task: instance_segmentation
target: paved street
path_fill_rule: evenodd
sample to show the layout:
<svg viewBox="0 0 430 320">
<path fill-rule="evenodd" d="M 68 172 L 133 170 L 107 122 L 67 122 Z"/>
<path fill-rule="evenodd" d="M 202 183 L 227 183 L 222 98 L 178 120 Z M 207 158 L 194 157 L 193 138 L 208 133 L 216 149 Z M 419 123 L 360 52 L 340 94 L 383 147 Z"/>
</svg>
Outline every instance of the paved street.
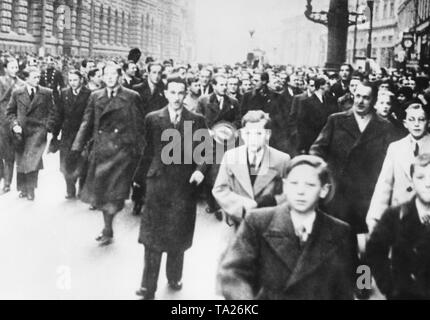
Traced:
<svg viewBox="0 0 430 320">
<path fill-rule="evenodd" d="M 126 207 L 117 218 L 115 224 L 115 243 L 107 248 L 99 248 L 94 238 L 100 233 L 102 226 L 102 213 L 88 210 L 88 206 L 79 202 L 72 202 L 64 200 L 65 188 L 59 168 L 57 155 L 45 156 L 45 170 L 41 171 L 39 186 L 34 203 L 19 199 L 16 191 L 0 196 L 0 299 L 136 299 L 134 293 L 140 284 L 143 265 L 143 247 L 137 243 L 139 219 L 130 215 L 131 204 L 127 203 Z M 157 299 L 217 299 L 215 284 L 217 261 L 230 236 L 231 230 L 223 223 L 216 222 L 215 218 L 204 213 L 204 207 L 200 205 L 193 248 L 186 253 L 184 273 L 184 287 L 181 292 L 175 293 L 168 290 L 164 271 L 165 259 L 162 264 Z"/>
</svg>

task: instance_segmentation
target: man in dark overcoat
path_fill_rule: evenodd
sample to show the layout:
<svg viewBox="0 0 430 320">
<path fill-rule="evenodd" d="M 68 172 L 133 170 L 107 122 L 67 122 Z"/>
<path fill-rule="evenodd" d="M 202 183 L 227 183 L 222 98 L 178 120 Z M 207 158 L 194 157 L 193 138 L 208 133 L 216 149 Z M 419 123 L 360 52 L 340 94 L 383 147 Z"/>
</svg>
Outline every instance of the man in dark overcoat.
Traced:
<svg viewBox="0 0 430 320">
<path fill-rule="evenodd" d="M 370 86 L 360 84 L 357 90 L 352 110 L 330 116 L 327 124 L 311 148 L 310 153 L 326 159 L 333 173 L 336 185 L 336 192 L 333 200 L 328 208 L 328 212 L 350 224 L 353 230 L 357 234 L 367 233 L 367 227 L 365 221 L 370 202 L 386 153 L 388 146 L 393 140 L 393 127 L 389 122 L 377 116 L 373 108 L 376 97 Z"/>
<path fill-rule="evenodd" d="M 65 178 L 67 191 L 66 199 L 74 199 L 76 196 L 76 184 L 79 179 L 79 191 L 82 191 L 83 183 L 85 178 L 86 172 L 80 172 L 77 174 L 68 168 L 66 159 L 69 157 L 73 143 L 80 128 L 88 101 L 91 94 L 91 91 L 83 85 L 83 75 L 78 71 L 73 70 L 68 74 L 69 88 L 62 90 L 57 106 L 58 106 L 58 114 L 59 118 L 56 124 L 56 130 L 53 134 L 55 140 L 61 131 L 61 141 L 59 142 L 60 156 L 60 169 Z"/>
<path fill-rule="evenodd" d="M 159 110 L 166 106 L 168 102 L 164 95 L 164 85 L 162 81 L 162 75 L 164 68 L 162 64 L 153 62 L 147 66 L 148 78 L 141 83 L 137 84 L 132 87 L 141 97 L 141 107 L 144 118 L 150 112 Z M 138 215 L 140 214 L 144 202 L 145 194 L 145 181 L 138 178 L 145 176 L 138 172 L 137 172 L 133 181 L 133 186 L 132 199 L 134 203 L 133 214 Z"/>
<path fill-rule="evenodd" d="M 239 129 L 241 125 L 241 115 L 240 108 L 237 101 L 229 96 L 227 90 L 228 79 L 222 75 L 217 75 L 213 81 L 213 93 L 209 95 L 205 95 L 200 97 L 197 108 L 197 113 L 203 115 L 205 119 L 207 127 L 213 131 L 215 125 L 225 123 L 233 126 L 234 128 Z M 219 170 L 219 166 L 224 153 L 224 149 L 235 147 L 233 137 L 232 144 L 234 144 L 229 146 L 221 140 L 218 148 L 214 140 L 214 147 L 215 159 L 219 159 L 219 163 L 215 163 L 212 165 L 205 181 L 205 185 L 208 205 L 207 212 L 215 215 L 218 220 L 222 220 L 222 215 L 220 211 L 220 207 L 214 198 L 211 191 L 214 185 Z M 218 154 L 215 152 L 222 152 L 222 154 Z"/>
<path fill-rule="evenodd" d="M 5 194 L 11 190 L 10 186 L 11 186 L 13 176 L 15 157 L 15 151 L 13 143 L 13 136 L 6 115 L 6 109 L 10 99 L 12 92 L 16 89 L 25 85 L 23 81 L 17 77 L 17 73 L 19 70 L 18 62 L 14 59 L 8 59 L 4 64 L 6 75 L 1 77 L 0 78 L 0 180 L 4 178 L 3 191 Z"/>
<path fill-rule="evenodd" d="M 328 88 L 328 83 L 327 79 L 323 77 L 320 77 L 315 80 L 315 91 L 312 96 L 306 99 L 302 103 L 302 107 L 297 112 L 297 152 L 300 154 L 307 154 L 310 148 L 327 122 L 327 120 L 330 115 L 339 111 L 337 102 L 331 95 L 327 94 Z"/>
<path fill-rule="evenodd" d="M 169 102 L 168 106 L 158 111 L 150 113 L 145 119 L 144 131 L 146 144 L 140 172 L 145 173 L 147 194 L 141 222 L 139 242 L 145 246 L 145 262 L 141 287 L 136 293 L 146 299 L 153 299 L 156 292 L 161 260 L 163 251 L 167 253 L 167 262 L 166 271 L 170 289 L 179 290 L 183 287 L 181 282 L 184 258 L 184 252 L 192 246 L 196 217 L 196 187 L 202 183 L 212 148 L 211 142 L 204 118 L 187 110 L 182 104 L 186 94 L 186 85 L 185 80 L 178 78 L 168 79 L 167 87 L 165 94 Z M 202 143 L 193 139 L 197 133 L 206 137 L 203 141 L 207 144 L 207 153 L 196 152 L 196 147 Z M 170 158 L 173 150 L 173 160 Z"/>
<path fill-rule="evenodd" d="M 52 90 L 42 87 L 38 85 L 40 78 L 40 70 L 35 67 L 30 67 L 29 69 L 22 72 L 26 85 L 18 89 L 13 92 L 7 108 L 7 116 L 14 134 L 22 137 L 22 148 L 16 152 L 17 174 L 17 179 L 18 191 L 20 191 L 20 198 L 26 198 L 32 202 L 35 197 L 35 190 L 37 187 L 39 170 L 43 169 L 43 163 L 42 159 L 47 143 L 47 132 L 53 132 L 57 114 L 53 98 Z"/>
<path fill-rule="evenodd" d="M 90 152 L 88 170 L 83 190 L 81 194 L 81 200 L 92 205 L 103 212 L 104 222 L 104 228 L 101 234 L 97 239 L 102 246 L 111 244 L 113 237 L 113 222 L 115 215 L 123 209 L 125 200 L 128 199 L 133 176 L 143 149 L 143 122 L 140 107 L 140 97 L 136 92 L 122 87 L 119 83 L 121 72 L 120 66 L 110 63 L 104 70 L 104 78 L 107 88 L 96 91 L 91 94 L 84 116 L 83 121 L 72 146 L 72 152 L 70 159 L 76 158 L 90 139 L 93 138 L 93 146 Z"/>
</svg>

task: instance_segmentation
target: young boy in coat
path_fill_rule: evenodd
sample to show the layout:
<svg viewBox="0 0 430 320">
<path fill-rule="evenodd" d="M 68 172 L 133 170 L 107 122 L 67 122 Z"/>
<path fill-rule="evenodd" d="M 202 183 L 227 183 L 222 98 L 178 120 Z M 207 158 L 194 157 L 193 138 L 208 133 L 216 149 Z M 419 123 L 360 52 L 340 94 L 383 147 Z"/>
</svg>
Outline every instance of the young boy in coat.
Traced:
<svg viewBox="0 0 430 320">
<path fill-rule="evenodd" d="M 221 291 L 226 299 L 241 300 L 260 299 L 265 300 L 332 300 L 353 298 L 353 264 L 352 234 L 348 225 L 324 213 L 317 208 L 320 200 L 329 198 L 331 179 L 326 163 L 320 158 L 313 156 L 299 156 L 292 160 L 288 166 L 284 192 L 288 201 L 278 207 L 258 209 L 250 212 L 239 227 L 238 233 L 222 259 L 219 275 Z"/>
<path fill-rule="evenodd" d="M 391 206 L 397 206 L 410 200 L 414 195 L 414 190 L 412 186 L 412 179 L 410 175 L 410 168 L 417 156 L 424 153 L 430 153 L 430 135 L 427 131 L 429 120 L 429 114 L 428 109 L 420 104 L 411 104 L 406 110 L 406 118 L 403 125 L 408 129 L 409 135 L 401 140 L 394 142 L 389 146 L 380 175 L 379 176 L 371 202 L 366 220 L 369 230 L 372 231 L 386 209 Z"/>
<path fill-rule="evenodd" d="M 367 258 L 372 269 L 373 275 L 380 290 L 388 299 L 405 300 L 430 299 L 430 154 L 423 154 L 417 158 L 411 167 L 412 184 L 416 194 L 414 198 L 402 205 L 387 209 L 376 226 L 367 245 Z"/>
</svg>

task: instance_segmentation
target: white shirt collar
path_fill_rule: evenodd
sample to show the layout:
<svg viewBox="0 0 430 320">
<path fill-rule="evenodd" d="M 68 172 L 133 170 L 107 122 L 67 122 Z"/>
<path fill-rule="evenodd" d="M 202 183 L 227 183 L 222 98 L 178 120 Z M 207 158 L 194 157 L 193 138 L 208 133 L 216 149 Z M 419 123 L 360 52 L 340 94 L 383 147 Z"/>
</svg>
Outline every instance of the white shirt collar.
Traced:
<svg viewBox="0 0 430 320">
<path fill-rule="evenodd" d="M 113 88 L 106 88 L 108 93 L 108 97 L 110 97 L 112 92 L 113 92 L 113 96 L 116 97 L 117 94 L 119 89 L 119 86 L 116 86 L 116 87 L 112 89 Z"/>
<path fill-rule="evenodd" d="M 170 120 L 173 124 L 174 123 L 176 119 L 176 117 L 179 113 L 179 119 L 182 115 L 182 112 L 183 108 L 182 108 L 179 110 L 174 110 L 168 106 L 168 109 Z"/>
<path fill-rule="evenodd" d="M 316 212 L 311 213 L 313 214 L 307 215 L 303 215 L 293 212 L 295 211 L 290 211 L 290 214 L 293 225 L 296 232 L 299 230 L 303 229 L 303 226 L 306 230 L 306 234 L 309 236 L 312 233 L 315 220 L 316 220 Z"/>
<path fill-rule="evenodd" d="M 77 96 L 77 94 L 78 96 L 82 88 L 83 87 L 81 87 L 76 90 L 76 91 L 72 89 L 72 93 Z"/>
<path fill-rule="evenodd" d="M 364 132 L 372 117 L 372 116 L 371 112 L 364 116 L 361 116 L 353 112 L 354 116 L 359 128 L 360 132 Z"/>
<path fill-rule="evenodd" d="M 320 101 L 322 104 L 323 102 L 323 96 L 317 89 L 314 94 L 315 94 Z"/>
<path fill-rule="evenodd" d="M 425 219 L 423 218 L 425 217 L 429 215 L 430 215 L 430 210 L 429 210 L 426 208 L 424 206 L 418 199 L 415 199 L 415 202 L 419 218 L 420 218 L 421 223 L 424 223 Z"/>
<path fill-rule="evenodd" d="M 26 83 L 27 89 L 27 90 L 30 96 L 32 90 L 34 90 L 34 94 L 35 93 L 37 92 L 37 88 L 29 85 L 27 84 Z"/>
</svg>

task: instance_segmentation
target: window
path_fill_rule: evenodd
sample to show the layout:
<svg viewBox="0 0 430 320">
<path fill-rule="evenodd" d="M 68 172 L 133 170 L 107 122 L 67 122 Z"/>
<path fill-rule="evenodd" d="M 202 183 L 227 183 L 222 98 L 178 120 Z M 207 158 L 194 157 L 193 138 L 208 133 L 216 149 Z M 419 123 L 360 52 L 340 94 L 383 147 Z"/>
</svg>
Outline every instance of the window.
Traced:
<svg viewBox="0 0 430 320">
<path fill-rule="evenodd" d="M 378 21 L 379 19 L 379 2 L 376 2 L 374 5 L 374 14 L 373 12 L 374 18 L 373 16 L 374 21 Z"/>
<path fill-rule="evenodd" d="M 77 2 L 76 13 L 76 24 L 75 29 L 76 27 L 75 34 L 75 38 L 80 40 L 82 35 L 82 29 L 83 11 L 82 0 L 78 0 Z"/>
<path fill-rule="evenodd" d="M 27 26 L 26 26 L 28 35 L 29 34 L 33 34 L 34 13 L 34 0 L 28 0 L 27 9 Z M 0 5 L 1 7 L 1 3 Z"/>
<path fill-rule="evenodd" d="M 390 3 L 390 18 L 394 18 L 395 16 L 395 4 L 393 0 Z"/>
<path fill-rule="evenodd" d="M 388 6 L 387 1 L 384 2 L 383 11 L 383 19 L 386 19 L 388 16 Z"/>
<path fill-rule="evenodd" d="M 104 40 L 103 32 L 104 26 L 105 17 L 104 16 L 104 10 L 103 3 L 100 8 L 99 29 L 99 38 L 100 42 L 103 42 Z"/>
<path fill-rule="evenodd" d="M 112 30 L 112 23 L 113 25 L 112 16 L 112 12 L 110 6 L 108 9 L 107 17 L 108 21 L 107 19 L 108 32 L 107 37 L 108 43 L 112 43 L 113 41 L 113 35 L 114 37 Z"/>
<path fill-rule="evenodd" d="M 119 41 L 119 21 L 118 10 L 115 10 L 115 14 L 114 33 L 114 41 L 116 45 Z"/>
<path fill-rule="evenodd" d="M 122 11 L 122 21 L 121 19 L 122 24 L 121 31 L 121 35 L 122 41 L 121 41 L 123 44 L 128 45 L 127 37 L 126 36 L 128 32 L 127 33 L 126 26 L 126 16 L 124 11 Z"/>
<path fill-rule="evenodd" d="M 19 6 L 18 1 L 12 1 L 12 8 L 11 25 L 11 29 L 16 32 L 18 32 L 20 27 L 20 18 L 21 16 L 19 10 Z"/>
</svg>

